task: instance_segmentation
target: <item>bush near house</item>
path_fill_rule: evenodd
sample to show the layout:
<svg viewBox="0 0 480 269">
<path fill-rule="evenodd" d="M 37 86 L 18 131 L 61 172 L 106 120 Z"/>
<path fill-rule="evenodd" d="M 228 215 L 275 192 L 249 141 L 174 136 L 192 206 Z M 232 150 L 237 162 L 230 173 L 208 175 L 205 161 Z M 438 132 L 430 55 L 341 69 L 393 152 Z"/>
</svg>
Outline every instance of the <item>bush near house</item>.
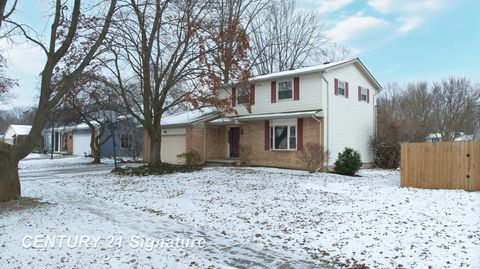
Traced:
<svg viewBox="0 0 480 269">
<path fill-rule="evenodd" d="M 177 155 L 177 159 L 181 161 L 187 166 L 196 166 L 200 165 L 201 161 L 201 157 L 199 153 L 196 151 L 190 148 L 188 148 L 185 153 L 184 151 L 183 153 Z"/>
<path fill-rule="evenodd" d="M 324 163 L 328 158 L 329 152 L 325 151 L 323 146 L 318 143 L 307 143 L 302 151 L 298 151 L 297 154 L 299 158 L 302 162 L 307 170 L 310 172 L 315 172 L 322 169 Z"/>
<path fill-rule="evenodd" d="M 112 173 L 119 174 L 117 175 L 136 176 L 160 175 L 175 173 L 183 173 L 196 171 L 202 169 L 198 166 L 193 166 L 181 165 L 173 164 L 164 163 L 154 166 L 150 166 L 146 165 L 138 167 L 119 167 L 112 170 Z"/>
<path fill-rule="evenodd" d="M 345 148 L 345 150 L 341 153 L 339 153 L 337 161 L 334 163 L 335 167 L 334 170 L 337 174 L 353 176 L 358 172 L 362 165 L 361 158 L 361 154 L 351 148 Z"/>
</svg>

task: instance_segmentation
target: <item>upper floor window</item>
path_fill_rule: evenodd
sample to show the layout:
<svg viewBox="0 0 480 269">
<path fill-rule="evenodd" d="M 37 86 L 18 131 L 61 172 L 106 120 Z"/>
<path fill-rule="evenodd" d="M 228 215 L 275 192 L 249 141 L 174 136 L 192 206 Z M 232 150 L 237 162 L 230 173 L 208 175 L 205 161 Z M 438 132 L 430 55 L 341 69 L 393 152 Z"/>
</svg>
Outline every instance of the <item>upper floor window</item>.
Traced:
<svg viewBox="0 0 480 269">
<path fill-rule="evenodd" d="M 279 100 L 288 99 L 292 99 L 293 93 L 293 89 L 292 84 L 293 84 L 291 80 L 287 81 L 282 81 L 278 83 L 279 87 L 278 92 L 278 98 Z"/>
<path fill-rule="evenodd" d="M 339 79 L 338 84 L 338 95 L 345 95 L 346 89 L 345 91 L 346 87 L 346 82 L 344 81 L 340 81 Z"/>
<path fill-rule="evenodd" d="M 364 101 L 367 102 L 367 89 L 363 87 L 361 87 L 360 90 L 360 101 Z"/>
<path fill-rule="evenodd" d="M 248 103 L 248 90 L 245 88 L 240 88 L 237 95 L 237 100 L 238 104 L 244 104 Z"/>
</svg>

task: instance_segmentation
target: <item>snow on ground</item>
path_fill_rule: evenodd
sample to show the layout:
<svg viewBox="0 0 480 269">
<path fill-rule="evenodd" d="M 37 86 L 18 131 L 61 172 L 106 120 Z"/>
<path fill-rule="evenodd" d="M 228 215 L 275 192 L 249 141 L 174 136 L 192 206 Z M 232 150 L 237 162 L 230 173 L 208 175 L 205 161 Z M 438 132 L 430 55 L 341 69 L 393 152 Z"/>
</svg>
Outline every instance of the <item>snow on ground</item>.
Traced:
<svg viewBox="0 0 480 269">
<path fill-rule="evenodd" d="M 74 168 L 83 167 L 86 165 L 91 163 L 93 159 L 89 157 L 77 156 L 54 156 L 53 160 L 49 159 L 49 155 L 37 154 L 30 154 L 24 160 L 19 162 L 19 169 L 27 170 L 32 171 L 39 171 L 49 169 Z M 101 166 L 105 164 L 112 164 L 114 159 L 102 159 L 102 164 L 94 166 Z"/>
<path fill-rule="evenodd" d="M 187 260 L 182 258 L 182 253 L 171 253 L 163 249 L 151 251 L 146 251 L 141 248 L 133 248 L 125 244 L 119 246 L 117 238 L 131 238 L 136 235 L 143 239 L 148 237 L 126 227 L 114 224 L 105 219 L 81 211 L 68 206 L 57 204 L 44 204 L 36 207 L 12 212 L 0 213 L 0 268 L 152 268 L 184 268 L 189 266 L 192 261 L 202 264 L 200 259 L 191 257 Z M 24 240 L 25 236 L 40 236 L 71 236 L 73 240 L 61 245 L 58 240 L 55 247 L 40 248 L 29 248 L 34 239 L 28 238 Z M 79 245 L 76 236 L 88 236 L 88 238 L 102 238 L 95 248 L 92 243 L 87 244 Z M 110 245 L 112 239 L 116 240 Z"/>
<path fill-rule="evenodd" d="M 264 244 L 271 248 L 287 251 L 304 258 L 344 266 L 354 264 L 364 264 L 373 268 L 392 268 L 396 267 L 419 268 L 480 268 L 480 193 L 455 190 L 425 190 L 399 187 L 399 171 L 361 170 L 361 177 L 349 177 L 324 173 L 309 174 L 305 172 L 268 168 L 207 168 L 201 171 L 191 173 L 144 177 L 134 177 L 99 174 L 87 176 L 77 176 L 51 177 L 41 185 L 38 180 L 22 182 L 24 195 L 43 199 L 47 201 L 56 201 L 62 187 L 91 199 L 97 199 L 162 220 L 167 219 L 188 225 L 229 238 Z M 99 263 L 114 262 L 121 267 L 152 265 L 156 267 L 175 265 L 181 267 L 192 262 L 191 256 L 187 259 L 179 258 L 180 253 L 157 253 L 153 256 L 139 250 L 124 248 L 114 250 L 82 252 L 80 256 L 64 250 L 45 253 L 22 250 L 18 244 L 20 234 L 45 232 L 81 234 L 131 234 L 138 231 L 133 227 L 128 228 L 82 211 L 74 210 L 60 203 L 43 205 L 40 209 L 30 209 L 14 213 L 0 214 L 0 244 L 6 241 L 7 247 L 0 246 L 0 265 L 5 259 L 15 265 L 26 265 L 37 256 L 45 260 L 52 256 L 51 263 L 37 262 L 32 264 L 50 267 L 63 257 L 67 260 L 66 267 L 85 267 L 94 259 Z M 43 160 L 21 161 L 21 167 L 27 171 L 38 169 L 41 165 L 29 163 Z M 78 157 L 76 161 L 58 160 L 60 166 L 78 166 L 86 160 Z M 194 260 L 200 268 L 212 263 L 196 256 Z M 19 230 L 13 233 L 8 232 L 15 228 Z M 57 186 L 57 192 L 51 191 Z"/>
</svg>

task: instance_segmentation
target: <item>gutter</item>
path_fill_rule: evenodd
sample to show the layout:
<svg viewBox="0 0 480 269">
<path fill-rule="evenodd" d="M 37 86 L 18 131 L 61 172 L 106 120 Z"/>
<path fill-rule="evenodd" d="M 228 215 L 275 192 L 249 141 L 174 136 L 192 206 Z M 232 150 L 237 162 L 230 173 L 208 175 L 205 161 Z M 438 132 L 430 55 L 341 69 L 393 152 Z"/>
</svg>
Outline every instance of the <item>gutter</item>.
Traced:
<svg viewBox="0 0 480 269">
<path fill-rule="evenodd" d="M 278 119 L 299 118 L 307 118 L 312 116 L 321 117 L 323 116 L 323 112 L 320 108 L 320 110 L 313 110 L 303 111 L 291 112 L 269 113 L 262 114 L 248 115 L 240 116 L 234 118 L 240 122 L 245 121 L 250 121 L 267 120 Z"/>
</svg>

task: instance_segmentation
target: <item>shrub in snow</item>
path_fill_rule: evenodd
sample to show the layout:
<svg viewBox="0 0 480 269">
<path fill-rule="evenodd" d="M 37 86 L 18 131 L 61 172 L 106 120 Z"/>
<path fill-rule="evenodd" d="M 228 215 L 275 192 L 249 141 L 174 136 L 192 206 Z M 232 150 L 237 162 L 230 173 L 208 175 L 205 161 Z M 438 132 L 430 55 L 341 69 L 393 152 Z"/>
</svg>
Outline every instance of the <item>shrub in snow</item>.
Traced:
<svg viewBox="0 0 480 269">
<path fill-rule="evenodd" d="M 345 148 L 345 150 L 341 153 L 339 153 L 338 158 L 334 165 L 336 165 L 334 169 L 336 173 L 344 175 L 348 175 L 353 176 L 361 167 L 362 166 L 361 157 L 360 153 L 350 148 Z"/>
<path fill-rule="evenodd" d="M 297 151 L 297 155 L 304 165 L 307 170 L 311 172 L 315 172 L 322 169 L 323 165 L 325 161 L 328 157 L 328 152 L 324 150 L 323 146 L 318 143 L 307 143 L 302 151 Z"/>
<path fill-rule="evenodd" d="M 137 176 L 160 175 L 174 173 L 183 173 L 196 171 L 202 169 L 198 166 L 194 166 L 180 165 L 173 164 L 163 163 L 159 165 L 151 166 L 146 165 L 137 167 L 119 167 L 112 170 L 112 173 L 118 174 L 120 175 Z"/>
<path fill-rule="evenodd" d="M 201 158 L 200 154 L 196 151 L 190 148 L 189 148 L 186 150 L 187 151 L 177 155 L 177 159 L 178 159 L 183 162 L 186 166 L 198 166 L 201 162 Z"/>
</svg>

